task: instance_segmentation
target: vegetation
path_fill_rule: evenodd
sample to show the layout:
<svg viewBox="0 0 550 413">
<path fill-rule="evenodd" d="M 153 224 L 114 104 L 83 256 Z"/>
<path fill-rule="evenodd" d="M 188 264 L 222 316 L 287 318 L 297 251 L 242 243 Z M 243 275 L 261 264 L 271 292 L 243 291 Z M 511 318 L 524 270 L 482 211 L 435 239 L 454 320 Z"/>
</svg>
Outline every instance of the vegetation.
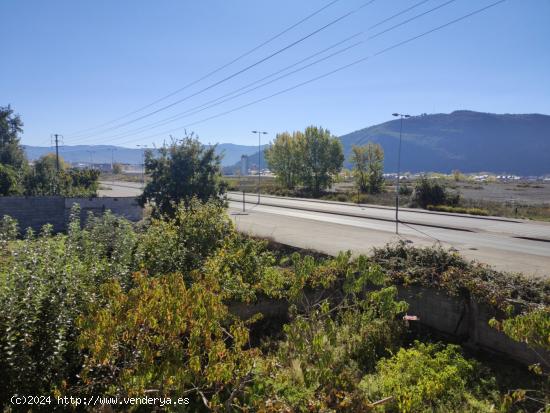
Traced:
<svg viewBox="0 0 550 413">
<path fill-rule="evenodd" d="M 112 168 L 112 172 L 114 175 L 118 175 L 123 173 L 123 169 L 122 164 L 118 163 L 113 163 Z"/>
<path fill-rule="evenodd" d="M 149 149 L 145 155 L 145 165 L 146 171 L 150 176 L 150 180 L 145 187 L 141 199 L 142 204 L 149 202 L 154 205 L 154 212 L 157 217 L 161 215 L 173 216 L 180 202 L 187 204 L 195 197 L 204 202 L 213 199 L 218 199 L 225 191 L 225 186 L 221 178 L 221 158 L 215 152 L 215 147 L 205 147 L 192 134 L 180 140 L 175 140 L 159 149 L 156 154 Z"/>
<path fill-rule="evenodd" d="M 99 184 L 98 180 L 100 175 L 100 171 L 93 169 L 82 169 L 70 168 L 60 156 L 59 159 L 59 171 L 57 168 L 57 162 L 55 154 L 48 154 L 43 156 L 35 162 L 34 167 L 24 176 L 24 194 L 32 196 L 45 196 L 58 195 L 78 197 L 88 197 L 96 195 Z"/>
<path fill-rule="evenodd" d="M 284 132 L 277 135 L 272 145 L 265 150 L 265 157 L 270 169 L 277 175 L 277 179 L 284 188 L 290 189 L 294 189 L 299 182 L 300 176 L 300 161 L 299 142 L 304 139 L 302 132 L 296 131 L 291 134 Z"/>
<path fill-rule="evenodd" d="M 265 152 L 266 159 L 270 168 L 278 177 L 280 183 L 287 189 L 292 189 L 297 185 L 301 185 L 309 192 L 318 195 L 332 184 L 334 175 L 341 170 L 344 160 L 343 149 L 339 140 L 330 134 L 329 130 L 318 127 L 310 126 L 303 132 L 295 132 L 291 135 L 287 133 L 279 134 L 271 146 Z"/>
<path fill-rule="evenodd" d="M 416 342 L 411 348 L 407 349 L 402 348 L 390 358 L 380 360 L 376 366 L 376 374 L 367 375 L 363 379 L 360 386 L 367 393 L 376 395 L 376 398 L 382 399 L 388 394 L 393 395 L 384 405 L 387 410 L 405 412 L 432 412 L 436 411 L 447 412 L 451 411 L 470 412 L 494 412 L 498 397 L 494 380 L 489 377 L 481 365 L 475 361 L 466 359 L 456 345 L 427 344 Z"/>
<path fill-rule="evenodd" d="M 271 249 L 268 243 L 237 234 L 223 207 L 213 200 L 204 204 L 194 198 L 177 206 L 170 217 L 161 216 L 134 228 L 130 223 L 107 212 L 100 217 L 90 216 L 82 227 L 79 210 L 74 208 L 68 233 L 53 235 L 47 225 L 38 236 L 30 231 L 21 239 L 15 221 L 6 217 L 0 221 L 0 371 L 0 404 L 7 409 L 12 394 L 132 396 L 189 397 L 189 403 L 182 411 L 230 411 L 297 412 L 320 411 L 351 412 L 378 411 L 507 411 L 530 406 L 528 398 L 512 397 L 495 384 L 494 372 L 465 356 L 457 346 L 410 342 L 404 317 L 408 304 L 398 300 L 395 282 L 430 283 L 460 295 L 466 288 L 488 302 L 506 305 L 508 297 L 548 306 L 548 284 L 527 283 L 463 261 L 458 255 L 441 250 L 416 249 L 402 245 L 377 251 L 372 258 L 344 253 L 331 259 L 317 255 Z M 283 309 L 276 324 L 255 314 L 252 304 Z M 517 327 L 518 339 L 539 340 L 542 336 Z M 533 324 L 547 332 L 547 326 L 534 316 Z"/>
<path fill-rule="evenodd" d="M 41 157 L 32 169 L 28 164 L 24 151 L 20 144 L 20 134 L 22 130 L 23 124 L 19 116 L 14 114 L 12 109 L 8 107 L 0 107 L 0 196 L 26 195 L 35 196 L 45 196 L 54 195 L 82 197 L 95 196 L 98 188 L 99 171 L 93 170 L 84 170 L 72 169 L 59 157 L 59 168 L 54 154 L 48 154 Z"/>
<path fill-rule="evenodd" d="M 456 206 L 459 200 L 459 196 L 449 194 L 449 193 L 443 184 L 439 183 L 437 180 L 428 178 L 426 175 L 422 175 L 415 183 L 412 201 L 413 205 L 423 208 L 427 208 L 428 205 L 445 205 Z"/>
<path fill-rule="evenodd" d="M 27 162 L 24 152 L 20 144 L 20 139 L 19 135 L 23 130 L 23 123 L 19 115 L 16 115 L 9 105 L 6 107 L 0 107 L 0 164 L 11 167 L 15 172 L 24 172 Z"/>
<path fill-rule="evenodd" d="M 381 145 L 370 142 L 366 145 L 362 146 L 352 146 L 352 152 L 351 161 L 354 165 L 353 169 L 353 173 L 356 185 L 361 193 L 367 192 L 372 194 L 381 192 L 384 184 L 383 169 L 384 153 Z"/>
<path fill-rule="evenodd" d="M 385 272 L 395 283 L 409 285 L 420 285 L 444 290 L 447 294 L 474 296 L 479 302 L 483 302 L 506 311 L 511 303 L 529 303 L 550 306 L 550 280 L 532 278 L 528 280 L 517 274 L 499 272 L 486 265 L 465 260 L 458 253 L 438 247 L 418 247 L 410 246 L 402 241 L 401 242 L 373 250 L 372 260 L 381 266 Z"/>
<path fill-rule="evenodd" d="M 471 208 L 455 206 L 439 205 L 427 205 L 426 209 L 436 211 L 454 213 L 468 214 L 473 215 L 483 216 L 487 216 L 490 214 L 487 210 L 479 208 Z"/>
</svg>

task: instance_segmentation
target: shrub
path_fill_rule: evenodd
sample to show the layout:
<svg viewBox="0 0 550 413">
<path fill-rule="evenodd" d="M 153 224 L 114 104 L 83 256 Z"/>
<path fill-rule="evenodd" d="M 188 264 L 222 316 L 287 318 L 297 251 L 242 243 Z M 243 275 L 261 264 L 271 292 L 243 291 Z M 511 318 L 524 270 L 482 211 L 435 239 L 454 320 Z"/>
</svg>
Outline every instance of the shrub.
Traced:
<svg viewBox="0 0 550 413">
<path fill-rule="evenodd" d="M 251 376 L 258 352 L 253 349 L 246 349 L 249 340 L 248 330 L 243 322 L 233 319 L 222 302 L 219 287 L 214 279 L 201 279 L 187 288 L 181 276 L 175 275 L 150 278 L 138 273 L 135 277 L 135 287 L 125 293 L 116 282 L 108 283 L 101 288 L 101 296 L 106 305 L 93 305 L 88 316 L 81 318 L 79 322 L 82 332 L 77 343 L 87 355 L 82 373 L 84 384 L 84 394 L 100 394 L 131 397 L 142 396 L 154 388 L 155 397 L 190 397 L 192 411 L 229 409 L 234 398 L 240 396 L 244 386 Z"/>
<path fill-rule="evenodd" d="M 285 280 L 279 274 L 280 270 L 274 267 L 275 261 L 274 255 L 266 249 L 266 242 L 253 240 L 236 234 L 227 238 L 221 248 L 215 252 L 213 256 L 206 260 L 204 267 L 204 271 L 219 281 L 222 295 L 227 299 L 247 302 L 255 300 L 257 292 L 263 292 L 269 295 L 280 297 L 280 291 L 285 284 Z"/>
<path fill-rule="evenodd" d="M 4 215 L 0 221 L 0 243 L 5 244 L 6 242 L 15 240 L 19 234 L 19 229 L 17 220 L 8 215 Z"/>
<path fill-rule="evenodd" d="M 544 306 L 524 313 L 500 322 L 491 319 L 491 325 L 496 328 L 503 331 L 507 335 L 517 341 L 523 342 L 531 346 L 535 346 L 543 348 L 550 352 L 550 306 Z"/>
<path fill-rule="evenodd" d="M 217 202 L 208 202 L 203 204 L 196 199 L 192 199 L 187 207 L 182 203 L 176 208 L 174 218 L 154 219 L 141 237 L 137 248 L 136 257 L 140 267 L 155 275 L 177 272 L 187 275 L 191 270 L 199 268 L 203 263 L 204 259 L 211 255 L 224 244 L 226 237 L 235 233 L 234 225 L 226 213 L 224 208 Z"/>
<path fill-rule="evenodd" d="M 89 304 L 96 299 L 97 287 L 107 279 L 125 282 L 132 261 L 131 256 L 133 233 L 129 223 L 108 213 L 100 218 L 92 218 L 84 230 L 80 228 L 79 208 L 74 208 L 68 234 L 51 235 L 52 226 L 45 226 L 37 237 L 29 230 L 25 239 L 12 244 L 8 250 L 10 260 L 0 261 L 0 330 L 5 333 L 0 336 L 0 403 L 4 403 L 15 393 L 24 394 L 48 395 L 56 388 L 76 382 L 82 361 L 81 355 L 75 344 L 79 332 L 75 321 Z M 9 221 L 9 227 L 13 228 L 13 221 Z"/>
<path fill-rule="evenodd" d="M 494 307 L 504 310 L 510 305 L 509 300 L 522 301 L 530 303 L 550 304 L 550 280 L 532 278 L 528 279 L 518 274 L 500 272 L 482 264 L 470 262 L 461 257 L 458 253 L 438 247 L 416 247 L 400 242 L 381 248 L 374 248 L 372 260 L 380 265 L 388 276 L 396 283 L 419 285 L 441 289 L 452 295 L 470 295 L 480 302 L 484 302 Z"/>
<path fill-rule="evenodd" d="M 329 270 L 337 271 L 344 269 L 345 275 L 344 297 L 316 301 L 310 297 L 299 300 L 303 313 L 295 307 L 292 322 L 284 326 L 284 339 L 278 343 L 276 352 L 260 364 L 258 376 L 250 391 L 249 404 L 266 412 L 293 411 L 301 412 L 312 411 L 366 411 L 366 400 L 358 390 L 357 386 L 362 375 L 373 368 L 378 358 L 398 348 L 403 325 L 396 317 L 407 309 L 406 303 L 396 301 L 397 292 L 395 287 L 380 288 L 361 297 L 366 285 L 380 285 L 384 283 L 384 279 L 377 266 L 368 265 L 363 258 L 350 263 L 348 255 L 343 255 L 320 268 L 325 268 L 319 275 Z M 300 262 L 295 259 L 296 278 L 318 271 L 310 259 Z"/>
<path fill-rule="evenodd" d="M 455 213 L 459 213 L 466 214 L 484 216 L 488 216 L 489 214 L 487 210 L 479 208 L 475 208 L 461 207 L 442 205 L 427 205 L 426 209 L 436 211 Z"/>
<path fill-rule="evenodd" d="M 427 176 L 423 175 L 416 181 L 412 201 L 413 206 L 417 206 L 425 209 L 429 205 L 456 205 L 459 199 L 459 195 L 452 195 L 448 193 L 444 185 L 433 179 L 429 179 Z"/>
<path fill-rule="evenodd" d="M 476 372 L 481 366 L 476 362 L 465 359 L 460 352 L 459 347 L 455 345 L 425 344 L 416 342 L 410 349 L 401 348 L 395 355 L 390 358 L 380 360 L 376 366 L 376 374 L 367 375 L 363 379 L 360 386 L 373 402 L 390 396 L 393 398 L 386 405 L 390 411 L 396 410 L 403 413 L 414 412 L 431 412 L 435 411 L 448 412 L 494 412 L 494 407 L 490 401 L 477 400 L 475 395 L 480 389 L 476 389 L 474 383 Z M 493 385 L 490 381 L 484 384 L 490 389 Z"/>
</svg>

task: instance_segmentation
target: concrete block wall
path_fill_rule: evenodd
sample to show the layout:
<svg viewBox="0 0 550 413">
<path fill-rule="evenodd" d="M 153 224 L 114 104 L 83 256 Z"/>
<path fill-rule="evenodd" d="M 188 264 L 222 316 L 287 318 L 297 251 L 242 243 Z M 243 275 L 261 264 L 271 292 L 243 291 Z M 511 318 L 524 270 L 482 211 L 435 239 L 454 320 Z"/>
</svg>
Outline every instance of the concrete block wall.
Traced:
<svg viewBox="0 0 550 413">
<path fill-rule="evenodd" d="M 55 196 L 49 197 L 0 197 L 0 217 L 8 215 L 17 220 L 19 224 L 20 231 L 24 233 L 27 228 L 31 228 L 36 231 L 40 230 L 42 226 L 48 223 L 53 225 L 54 232 L 64 231 L 66 225 L 64 217 L 65 201 L 63 197 Z"/>
<path fill-rule="evenodd" d="M 132 197 L 123 197 L 115 198 L 111 197 L 91 198 L 68 198 L 56 196 L 50 197 L 0 197 L 0 217 L 8 215 L 16 219 L 19 223 L 20 231 L 24 233 L 27 227 L 29 227 L 38 232 L 44 224 L 52 224 L 55 232 L 65 231 L 73 204 L 78 203 L 81 207 L 81 215 L 84 220 L 89 210 L 97 215 L 102 213 L 106 210 L 110 210 L 115 214 L 126 218 L 131 221 L 139 221 L 143 215 L 143 210 L 138 204 L 136 199 Z"/>
</svg>

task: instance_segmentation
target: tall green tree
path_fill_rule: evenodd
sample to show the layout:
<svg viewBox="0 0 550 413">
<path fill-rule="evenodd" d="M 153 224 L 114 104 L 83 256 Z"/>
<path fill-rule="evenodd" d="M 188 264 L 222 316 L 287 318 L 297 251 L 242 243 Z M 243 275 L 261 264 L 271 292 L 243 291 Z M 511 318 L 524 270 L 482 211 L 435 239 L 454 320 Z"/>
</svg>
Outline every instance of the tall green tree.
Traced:
<svg viewBox="0 0 550 413">
<path fill-rule="evenodd" d="M 280 184 L 289 189 L 293 189 L 297 185 L 299 176 L 300 166 L 300 162 L 299 149 L 297 145 L 298 140 L 302 139 L 303 135 L 301 132 L 297 131 L 292 133 L 284 132 L 276 135 L 276 138 L 270 147 L 265 150 L 265 156 L 271 171 L 275 173 Z"/>
<path fill-rule="evenodd" d="M 28 166 L 26 157 L 23 149 L 20 144 L 20 134 L 22 130 L 23 123 L 19 115 L 15 114 L 9 105 L 6 107 L 0 107 L 0 196 L 19 195 L 22 191 L 21 182 Z"/>
<path fill-rule="evenodd" d="M 179 140 L 175 140 L 159 149 L 157 154 L 150 150 L 146 151 L 145 160 L 146 173 L 150 175 L 151 180 L 147 184 L 140 198 L 141 203 L 152 202 L 155 215 L 173 216 L 180 201 L 187 205 L 194 197 L 203 202 L 213 199 L 219 199 L 225 191 L 225 185 L 221 178 L 221 156 L 215 154 L 215 146 L 204 147 L 192 133 Z"/>
<path fill-rule="evenodd" d="M 384 152 L 382 146 L 378 144 L 370 142 L 366 145 L 367 147 L 366 153 L 367 155 L 367 162 L 368 166 L 367 170 L 368 174 L 368 184 L 370 193 L 379 193 L 382 191 L 384 184 L 383 169 L 384 171 Z"/>
<path fill-rule="evenodd" d="M 59 172 L 57 169 L 57 163 L 56 154 L 50 153 L 44 155 L 34 163 L 34 167 L 27 172 L 23 180 L 24 194 L 32 196 L 49 196 L 53 195 L 68 196 L 80 196 L 84 197 L 95 196 L 98 188 L 99 171 L 92 169 L 81 170 L 71 167 L 59 156 Z"/>
<path fill-rule="evenodd" d="M 382 191 L 384 183 L 383 172 L 383 167 L 384 153 L 381 145 L 370 142 L 366 145 L 360 146 L 352 146 L 352 152 L 351 161 L 354 165 L 353 172 L 357 187 L 363 193 L 378 193 Z"/>
<path fill-rule="evenodd" d="M 368 191 L 367 172 L 367 165 L 366 146 L 360 146 L 352 145 L 352 152 L 350 160 L 353 165 L 353 171 L 352 171 L 355 182 L 358 189 L 362 194 Z"/>
<path fill-rule="evenodd" d="M 335 137 L 331 135 L 329 130 L 321 127 L 310 126 L 306 129 L 304 134 L 298 140 L 299 153 L 301 157 L 301 181 L 305 188 L 316 195 L 331 185 L 333 175 L 337 174 L 341 169 L 344 161 L 343 148 L 341 142 Z"/>
<path fill-rule="evenodd" d="M 22 171 L 27 165 L 27 160 L 23 149 L 20 144 L 20 134 L 23 130 L 23 123 L 19 115 L 15 114 L 9 105 L 6 107 L 0 107 L 0 162 L 1 164 L 10 166 L 17 171 Z"/>
</svg>

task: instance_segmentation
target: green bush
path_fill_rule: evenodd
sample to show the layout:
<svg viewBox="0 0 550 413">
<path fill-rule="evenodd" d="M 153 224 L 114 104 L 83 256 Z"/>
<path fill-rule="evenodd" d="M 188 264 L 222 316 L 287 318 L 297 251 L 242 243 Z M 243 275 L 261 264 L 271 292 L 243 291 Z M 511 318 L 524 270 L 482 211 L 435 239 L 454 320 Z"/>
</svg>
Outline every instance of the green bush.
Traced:
<svg viewBox="0 0 550 413">
<path fill-rule="evenodd" d="M 212 278 L 197 280 L 189 288 L 178 274 L 149 278 L 142 274 L 136 273 L 134 287 L 126 293 L 117 282 L 109 282 L 101 287 L 101 304 L 93 304 L 88 315 L 78 319 L 82 332 L 78 340 L 79 347 L 87 354 L 82 372 L 83 386 L 81 390 L 84 395 L 97 394 L 125 397 L 142 397 L 151 389 L 155 389 L 155 397 L 188 397 L 191 402 L 186 411 L 218 411 L 231 406 L 233 399 L 241 395 L 244 385 L 251 375 L 258 355 L 258 350 L 248 348 L 249 333 L 244 323 L 231 316 L 223 303 L 216 280 Z"/>
<path fill-rule="evenodd" d="M 487 216 L 490 214 L 487 210 L 479 208 L 460 207 L 444 205 L 427 205 L 426 209 L 436 211 L 454 213 L 458 213 L 474 215 L 483 216 Z"/>
<path fill-rule="evenodd" d="M 423 175 L 416 181 L 412 201 L 412 205 L 418 207 L 425 208 L 429 205 L 449 205 L 453 206 L 458 204 L 459 196 L 449 194 L 444 185 L 433 179 L 429 179 L 427 176 Z"/>
<path fill-rule="evenodd" d="M 292 322 L 284 326 L 284 339 L 276 344 L 277 349 L 272 355 L 265 358 L 259 366 L 258 377 L 251 386 L 248 403 L 267 412 L 292 411 L 300 412 L 317 411 L 364 411 L 367 407 L 366 400 L 357 387 L 363 373 L 373 369 L 377 359 L 398 348 L 403 326 L 397 316 L 407 310 L 407 304 L 396 300 L 397 292 L 395 287 L 380 288 L 384 279 L 377 266 L 369 266 L 363 258 L 351 262 L 348 255 L 341 255 L 340 259 L 332 260 L 319 268 L 324 268 L 320 274 L 311 260 L 294 263 L 297 278 L 315 271 L 320 278 L 330 268 L 335 271 L 344 269 L 347 273 L 344 289 L 347 293 L 340 300 L 326 299 L 315 301 L 303 297 L 300 301 L 301 312 L 295 307 Z M 361 297 L 366 285 L 378 285 L 379 288 Z"/>
<path fill-rule="evenodd" d="M 20 194 L 21 190 L 18 181 L 18 177 L 16 172 L 13 167 L 8 165 L 0 164 L 0 196 L 5 196 L 16 195 Z"/>
<path fill-rule="evenodd" d="M 463 357 L 458 346 L 454 345 L 426 344 L 417 342 L 409 349 L 401 349 L 391 358 L 380 360 L 376 366 L 376 373 L 365 376 L 362 381 L 360 386 L 370 400 L 376 401 L 389 397 L 393 398 L 383 406 L 386 411 L 397 411 L 405 413 L 417 412 L 494 412 L 494 400 L 479 400 L 476 393 L 481 393 L 485 395 L 491 392 L 495 386 L 492 381 L 482 379 L 479 374 L 481 366 L 474 361 L 468 360 Z M 485 388 L 478 388 L 476 382 L 481 382 Z"/>
<path fill-rule="evenodd" d="M 15 240 L 19 234 L 19 229 L 17 220 L 5 214 L 0 221 L 0 243 L 4 243 Z"/>
<path fill-rule="evenodd" d="M 110 278 L 121 283 L 126 283 L 132 262 L 130 255 L 134 234 L 129 223 L 108 213 L 101 218 L 92 218 L 85 229 L 81 229 L 78 208 L 74 208 L 68 234 L 52 235 L 51 226 L 45 226 L 37 237 L 29 230 L 25 239 L 11 244 L 6 248 L 10 258 L 0 263 L 0 329 L 3 333 L 0 338 L 0 403 L 5 403 L 14 393 L 25 394 L 48 395 L 56 388 L 75 382 L 82 363 L 82 357 L 75 344 L 79 332 L 75 321 L 89 304 L 95 301 L 98 286 Z M 13 231 L 13 220 L 9 224 Z"/>
<path fill-rule="evenodd" d="M 175 272 L 179 272 L 185 275 L 192 270 L 200 268 L 204 260 L 224 244 L 226 237 L 235 234 L 234 225 L 222 206 L 217 202 L 209 202 L 202 204 L 196 199 L 192 199 L 187 207 L 182 203 L 177 207 L 172 218 L 154 219 L 140 238 L 136 253 L 136 259 L 140 267 L 154 275 L 169 274 Z"/>
<path fill-rule="evenodd" d="M 473 296 L 477 301 L 486 303 L 496 308 L 504 310 L 510 305 L 509 300 L 522 301 L 529 303 L 550 305 L 550 281 L 546 279 L 526 278 L 518 274 L 497 271 L 488 266 L 478 263 L 467 261 L 456 252 L 439 247 L 417 247 L 411 246 L 401 241 L 381 248 L 374 248 L 372 260 L 380 265 L 388 277 L 396 283 L 410 285 L 418 285 L 440 289 L 451 295 L 462 295 Z"/>
</svg>

